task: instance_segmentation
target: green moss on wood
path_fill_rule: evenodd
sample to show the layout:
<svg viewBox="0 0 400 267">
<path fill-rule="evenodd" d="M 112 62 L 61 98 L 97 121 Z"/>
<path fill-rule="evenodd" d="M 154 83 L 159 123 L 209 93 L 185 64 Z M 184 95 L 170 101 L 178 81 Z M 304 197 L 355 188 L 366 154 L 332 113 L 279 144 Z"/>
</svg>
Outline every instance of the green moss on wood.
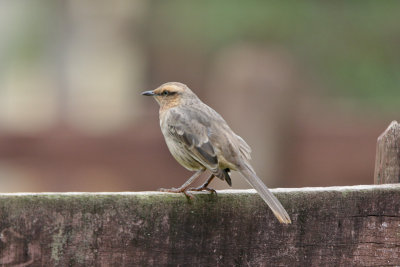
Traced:
<svg viewBox="0 0 400 267">
<path fill-rule="evenodd" d="M 37 264 L 45 262 L 58 266 L 92 266 L 105 265 L 145 266 L 157 264 L 186 265 L 264 265 L 289 265 L 296 261 L 302 266 L 317 265 L 362 265 L 366 262 L 352 255 L 370 255 L 368 248 L 388 253 L 374 259 L 374 265 L 397 264 L 389 256 L 400 251 L 399 213 L 400 186 L 380 186 L 307 189 L 293 189 L 274 191 L 292 218 L 293 225 L 280 225 L 262 199 L 253 191 L 220 192 L 216 195 L 204 193 L 195 194 L 193 201 L 180 194 L 157 193 L 97 194 L 60 194 L 0 195 L 0 232 L 11 228 L 17 233 L 15 240 L 23 243 L 20 264 L 38 256 Z M 12 243 L 0 241 L 0 260 Z"/>
</svg>

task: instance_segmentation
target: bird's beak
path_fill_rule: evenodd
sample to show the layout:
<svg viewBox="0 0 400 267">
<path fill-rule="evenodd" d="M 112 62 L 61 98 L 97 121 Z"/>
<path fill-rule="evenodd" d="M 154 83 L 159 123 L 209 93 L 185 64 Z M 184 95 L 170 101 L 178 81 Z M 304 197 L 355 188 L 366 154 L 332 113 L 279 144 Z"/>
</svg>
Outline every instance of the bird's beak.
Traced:
<svg viewBox="0 0 400 267">
<path fill-rule="evenodd" d="M 147 96 L 152 96 L 157 95 L 152 91 L 145 91 L 140 94 Z"/>
</svg>

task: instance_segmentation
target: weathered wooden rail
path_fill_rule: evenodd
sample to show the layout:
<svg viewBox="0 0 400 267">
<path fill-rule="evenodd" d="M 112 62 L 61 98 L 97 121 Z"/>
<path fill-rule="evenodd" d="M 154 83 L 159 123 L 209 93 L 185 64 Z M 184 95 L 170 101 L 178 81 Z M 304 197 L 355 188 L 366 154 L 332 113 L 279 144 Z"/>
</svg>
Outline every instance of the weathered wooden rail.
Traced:
<svg viewBox="0 0 400 267">
<path fill-rule="evenodd" d="M 128 193 L 84 193 L 0 194 L 0 266 L 157 266 L 161 265 L 180 266 L 400 266 L 400 184 L 378 185 L 316 188 L 284 189 L 273 190 L 289 213 L 293 223 L 289 225 L 279 224 L 267 206 L 253 190 L 228 190 L 218 192 L 218 196 L 198 192 L 194 200 L 189 201 L 182 195 L 154 192 Z M 400 138 L 397 123 L 393 123 L 378 140 L 377 160 L 375 178 L 376 183 L 396 182 L 399 178 Z"/>
<path fill-rule="evenodd" d="M 362 186 L 291 189 L 278 189 L 274 191 L 288 211 L 293 221 L 291 225 L 280 225 L 263 201 L 253 190 L 221 191 L 217 196 L 199 193 L 191 203 L 182 195 L 152 192 L 134 193 L 0 194 L 0 263 L 4 266 L 149 266 L 155 265 L 188 266 L 346 266 L 354 265 L 373 266 L 400 265 L 400 185 Z"/>
</svg>

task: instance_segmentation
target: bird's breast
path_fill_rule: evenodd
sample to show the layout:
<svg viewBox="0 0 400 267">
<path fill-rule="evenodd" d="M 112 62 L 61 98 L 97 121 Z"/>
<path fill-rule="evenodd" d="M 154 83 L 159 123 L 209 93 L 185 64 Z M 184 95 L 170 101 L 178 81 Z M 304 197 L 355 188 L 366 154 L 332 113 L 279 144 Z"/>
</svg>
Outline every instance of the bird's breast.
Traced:
<svg viewBox="0 0 400 267">
<path fill-rule="evenodd" d="M 165 141 L 170 152 L 177 162 L 187 169 L 193 171 L 204 169 L 204 166 L 202 165 L 196 160 L 192 156 L 192 155 L 186 146 L 182 141 L 169 131 L 169 127 L 165 120 L 163 120 L 160 115 L 160 122 L 161 130 L 163 134 Z"/>
</svg>

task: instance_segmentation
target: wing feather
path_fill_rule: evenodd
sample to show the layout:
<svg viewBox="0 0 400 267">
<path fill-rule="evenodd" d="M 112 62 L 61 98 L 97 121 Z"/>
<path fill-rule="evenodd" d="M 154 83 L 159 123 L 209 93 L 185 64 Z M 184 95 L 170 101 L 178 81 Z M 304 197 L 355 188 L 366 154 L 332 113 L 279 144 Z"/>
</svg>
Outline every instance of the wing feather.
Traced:
<svg viewBox="0 0 400 267">
<path fill-rule="evenodd" d="M 218 167 L 218 159 L 212 144 L 209 139 L 207 126 L 203 124 L 194 116 L 190 122 L 190 126 L 185 119 L 181 119 L 182 115 L 174 112 L 171 112 L 168 123 L 169 130 L 172 135 L 186 145 L 187 149 L 191 152 L 191 156 L 207 168 L 211 170 L 216 170 Z"/>
</svg>

